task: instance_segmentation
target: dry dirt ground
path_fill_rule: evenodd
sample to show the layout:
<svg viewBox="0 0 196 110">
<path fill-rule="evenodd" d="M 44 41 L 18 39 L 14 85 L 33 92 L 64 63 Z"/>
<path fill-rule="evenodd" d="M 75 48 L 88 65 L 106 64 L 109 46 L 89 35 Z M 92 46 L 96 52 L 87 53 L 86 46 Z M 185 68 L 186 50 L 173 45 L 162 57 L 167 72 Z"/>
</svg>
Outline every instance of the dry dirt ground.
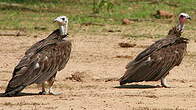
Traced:
<svg viewBox="0 0 196 110">
<path fill-rule="evenodd" d="M 157 39 L 140 39 L 136 40 L 132 39 L 128 39 L 120 36 L 110 35 L 106 36 L 102 35 L 94 35 L 78 34 L 71 38 L 73 45 L 73 49 L 70 60 L 65 69 L 58 73 L 54 88 L 55 92 L 62 92 L 62 95 L 54 96 L 50 95 L 22 94 L 25 96 L 13 97 L 0 97 L 0 110 L 46 110 L 99 110 L 152 110 L 196 110 L 196 71 L 195 67 L 196 57 L 196 43 L 192 40 L 188 46 L 188 53 L 180 66 L 173 69 L 167 78 L 170 84 L 176 88 L 158 88 L 155 86 L 160 84 L 160 82 L 144 82 L 128 84 L 124 86 L 120 87 L 117 79 L 123 75 L 125 70 L 125 65 L 147 46 L 154 42 Z M 3 93 L 11 76 L 13 69 L 23 55 L 26 49 L 34 43 L 44 38 L 44 37 L 50 33 L 46 33 L 39 36 L 0 36 L 0 88 L 0 93 Z M 117 43 L 130 41 L 137 44 L 135 47 L 129 48 L 121 48 Z M 32 85 L 24 90 L 23 92 L 30 93 L 38 93 L 39 91 L 36 85 Z"/>
</svg>

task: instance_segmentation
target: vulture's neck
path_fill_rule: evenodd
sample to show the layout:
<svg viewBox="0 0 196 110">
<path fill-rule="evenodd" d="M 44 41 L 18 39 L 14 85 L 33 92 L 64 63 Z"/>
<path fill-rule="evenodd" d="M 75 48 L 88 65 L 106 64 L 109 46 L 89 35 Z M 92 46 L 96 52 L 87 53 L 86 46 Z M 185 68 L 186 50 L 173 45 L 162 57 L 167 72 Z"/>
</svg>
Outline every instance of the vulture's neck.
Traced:
<svg viewBox="0 0 196 110">
<path fill-rule="evenodd" d="M 66 35 L 65 26 L 61 25 L 60 27 L 59 25 L 60 35 Z"/>
<path fill-rule="evenodd" d="M 176 26 L 169 30 L 168 37 L 180 37 L 182 32 L 183 32 L 184 26 L 184 24 L 180 23 L 179 22 Z"/>
<path fill-rule="evenodd" d="M 182 33 L 184 29 L 184 23 L 181 23 L 179 22 L 176 27 L 177 31 L 181 32 Z"/>
<path fill-rule="evenodd" d="M 61 35 L 67 35 L 67 33 L 68 23 L 65 24 L 67 25 L 61 25 L 59 26 L 60 34 Z"/>
</svg>

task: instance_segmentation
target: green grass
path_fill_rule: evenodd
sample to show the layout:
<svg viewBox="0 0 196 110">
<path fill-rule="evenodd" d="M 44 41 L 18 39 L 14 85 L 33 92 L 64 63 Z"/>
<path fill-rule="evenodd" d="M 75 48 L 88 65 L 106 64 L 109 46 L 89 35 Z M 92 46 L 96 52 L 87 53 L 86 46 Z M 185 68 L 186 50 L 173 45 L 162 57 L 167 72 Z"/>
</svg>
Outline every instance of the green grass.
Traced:
<svg viewBox="0 0 196 110">
<path fill-rule="evenodd" d="M 107 6 L 100 8 L 99 13 L 93 13 L 93 9 L 94 5 L 93 0 L 0 0 L 0 29 L 17 29 L 34 30 L 34 27 L 46 27 L 46 30 L 53 30 L 55 27 L 55 25 L 51 25 L 52 20 L 56 17 L 61 15 L 65 15 L 69 17 L 70 23 L 70 30 L 74 29 L 75 24 L 79 24 L 86 23 L 90 22 L 111 25 L 117 25 L 121 24 L 121 20 L 124 18 L 141 19 L 148 19 L 157 20 L 152 15 L 156 13 L 156 10 L 165 10 L 175 14 L 176 15 L 181 12 L 185 12 L 191 14 L 194 19 L 196 12 L 196 1 L 194 0 L 108 0 L 113 6 L 108 12 Z M 193 22 L 189 29 L 195 29 Z M 94 0 L 98 4 L 99 0 Z M 103 28 L 102 27 L 99 29 L 103 30 Z M 100 28 L 95 28 L 98 29 Z"/>
</svg>

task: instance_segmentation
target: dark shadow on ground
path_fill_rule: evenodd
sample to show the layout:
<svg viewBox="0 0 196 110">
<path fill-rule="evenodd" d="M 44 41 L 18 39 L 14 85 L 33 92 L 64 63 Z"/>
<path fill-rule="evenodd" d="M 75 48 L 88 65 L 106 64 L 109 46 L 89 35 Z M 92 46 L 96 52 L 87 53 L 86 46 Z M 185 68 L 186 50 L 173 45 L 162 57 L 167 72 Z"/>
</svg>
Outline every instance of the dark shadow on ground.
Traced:
<svg viewBox="0 0 196 110">
<path fill-rule="evenodd" d="M 154 86 L 156 85 L 143 85 L 137 84 L 134 84 L 130 85 L 126 85 L 116 86 L 113 88 L 126 89 L 145 89 L 156 88 L 160 88 L 160 86 L 158 85 Z"/>
<path fill-rule="evenodd" d="M 4 96 L 4 94 L 2 93 L 0 93 L 0 97 L 14 97 L 27 96 L 40 95 L 39 93 L 20 93 L 15 96 Z"/>
</svg>

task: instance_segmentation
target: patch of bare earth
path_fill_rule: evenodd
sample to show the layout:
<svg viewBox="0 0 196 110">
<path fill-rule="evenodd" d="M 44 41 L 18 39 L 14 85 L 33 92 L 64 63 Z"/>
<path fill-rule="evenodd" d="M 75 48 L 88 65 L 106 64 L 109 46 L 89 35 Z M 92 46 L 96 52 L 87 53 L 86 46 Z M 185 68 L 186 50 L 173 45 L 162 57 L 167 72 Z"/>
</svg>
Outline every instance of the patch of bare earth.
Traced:
<svg viewBox="0 0 196 110">
<path fill-rule="evenodd" d="M 56 96 L 47 95 L 43 96 L 39 95 L 28 95 L 17 97 L 0 97 L 0 110 L 40 110 L 105 110 L 128 110 L 132 109 L 137 110 L 196 110 L 196 75 L 195 73 L 196 43 L 191 41 L 188 47 L 188 54 L 181 65 L 172 70 L 170 75 L 167 78 L 170 84 L 177 88 L 156 88 L 156 85 L 160 85 L 160 82 L 143 82 L 130 84 L 120 87 L 118 80 L 124 73 L 125 69 L 124 70 L 125 65 L 147 46 L 151 44 L 156 39 L 132 40 L 137 45 L 129 48 L 123 48 L 119 46 L 119 43 L 129 40 L 120 36 L 114 36 L 82 35 L 78 34 L 71 38 L 73 45 L 73 49 L 70 60 L 65 69 L 58 74 L 54 87 L 55 91 L 64 93 L 62 95 Z M 0 36 L 0 62 L 0 93 L 3 93 L 8 82 L 11 77 L 11 73 L 13 69 L 23 55 L 25 50 L 35 42 L 45 37 L 45 36 L 30 37 L 22 36 Z M 35 85 L 32 85 L 24 90 L 24 92 L 31 93 L 38 93 L 39 91 Z"/>
</svg>

